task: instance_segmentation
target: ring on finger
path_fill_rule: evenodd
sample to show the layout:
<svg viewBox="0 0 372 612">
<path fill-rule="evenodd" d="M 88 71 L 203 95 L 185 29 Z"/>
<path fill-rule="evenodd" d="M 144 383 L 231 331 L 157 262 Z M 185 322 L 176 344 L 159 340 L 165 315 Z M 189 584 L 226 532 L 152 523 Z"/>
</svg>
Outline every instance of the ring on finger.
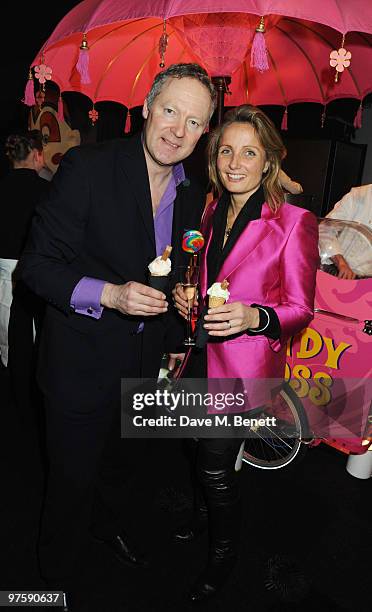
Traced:
<svg viewBox="0 0 372 612">
<path fill-rule="evenodd" d="M 227 324 L 229 329 L 231 329 L 232 326 L 230 321 L 226 321 Z"/>
</svg>

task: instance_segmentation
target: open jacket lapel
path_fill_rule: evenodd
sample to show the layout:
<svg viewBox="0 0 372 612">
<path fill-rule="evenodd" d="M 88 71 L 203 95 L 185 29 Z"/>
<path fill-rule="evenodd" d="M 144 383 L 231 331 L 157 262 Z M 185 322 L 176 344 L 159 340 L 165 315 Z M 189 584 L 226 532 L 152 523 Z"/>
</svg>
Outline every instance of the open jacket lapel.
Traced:
<svg viewBox="0 0 372 612">
<path fill-rule="evenodd" d="M 253 220 L 245 227 L 237 238 L 233 246 L 222 260 L 216 280 L 220 282 L 227 278 L 241 265 L 249 258 L 253 256 L 255 249 L 265 240 L 266 240 L 273 230 L 275 221 L 280 216 L 280 212 L 273 213 L 267 203 L 263 203 L 261 217 Z"/>
<path fill-rule="evenodd" d="M 122 171 L 126 174 L 127 183 L 131 187 L 139 209 L 144 224 L 155 251 L 155 240 L 151 194 L 146 163 L 140 134 L 127 141 L 120 157 L 122 165 Z"/>
</svg>

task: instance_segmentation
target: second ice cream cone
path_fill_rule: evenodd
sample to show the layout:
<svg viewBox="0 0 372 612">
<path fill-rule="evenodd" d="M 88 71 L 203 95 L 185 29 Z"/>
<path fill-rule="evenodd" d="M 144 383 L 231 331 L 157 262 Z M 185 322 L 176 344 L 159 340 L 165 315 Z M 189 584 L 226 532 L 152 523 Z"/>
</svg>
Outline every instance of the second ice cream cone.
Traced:
<svg viewBox="0 0 372 612">
<path fill-rule="evenodd" d="M 209 308 L 213 308 L 221 306 L 225 304 L 225 299 L 221 297 L 209 296 L 209 300 L 208 302 Z"/>
<path fill-rule="evenodd" d="M 229 282 L 225 279 L 222 283 L 218 282 L 214 283 L 207 291 L 208 297 L 208 302 L 209 308 L 213 308 L 224 305 L 228 299 L 230 294 L 227 288 L 229 286 Z"/>
</svg>

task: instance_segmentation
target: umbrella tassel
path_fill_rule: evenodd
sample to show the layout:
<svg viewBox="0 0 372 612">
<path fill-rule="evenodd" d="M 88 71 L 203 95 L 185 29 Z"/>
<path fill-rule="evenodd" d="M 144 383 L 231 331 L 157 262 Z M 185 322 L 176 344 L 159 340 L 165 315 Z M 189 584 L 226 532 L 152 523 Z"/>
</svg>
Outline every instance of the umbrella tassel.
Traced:
<svg viewBox="0 0 372 612">
<path fill-rule="evenodd" d="M 126 133 L 130 133 L 131 129 L 131 117 L 129 109 L 128 109 L 126 117 L 125 126 L 124 132 Z"/>
<path fill-rule="evenodd" d="M 61 94 L 60 95 L 58 99 L 58 106 L 57 115 L 58 119 L 62 122 L 64 121 L 64 111 L 63 102 Z"/>
<path fill-rule="evenodd" d="M 261 73 L 269 69 L 267 51 L 264 33 L 265 33 L 264 17 L 262 16 L 259 24 L 256 30 L 252 44 L 250 65 Z"/>
<path fill-rule="evenodd" d="M 81 77 L 81 84 L 87 84 L 91 83 L 89 72 L 89 47 L 87 41 L 86 36 L 84 33 L 82 42 L 80 46 L 79 58 L 76 64 L 76 67 Z"/>
<path fill-rule="evenodd" d="M 281 125 L 281 130 L 288 130 L 288 111 L 286 106 L 284 113 L 283 114 Z"/>
<path fill-rule="evenodd" d="M 323 110 L 321 116 L 321 128 L 323 129 L 325 124 L 326 118 L 326 108 L 324 105 Z"/>
<path fill-rule="evenodd" d="M 22 101 L 25 105 L 30 106 L 30 107 L 36 104 L 36 102 L 34 92 L 34 82 L 31 68 L 30 67 L 27 83 L 25 88 L 24 97 Z"/>
<path fill-rule="evenodd" d="M 159 40 L 159 44 L 158 47 L 160 58 L 160 62 L 159 67 L 164 69 L 165 65 L 165 54 L 167 49 L 168 41 L 169 36 L 168 35 L 166 31 L 166 21 L 164 18 L 163 23 L 163 32 Z"/>
<path fill-rule="evenodd" d="M 357 128 L 361 128 L 362 126 L 362 103 L 360 103 L 356 114 L 354 120 L 354 127 Z"/>
</svg>

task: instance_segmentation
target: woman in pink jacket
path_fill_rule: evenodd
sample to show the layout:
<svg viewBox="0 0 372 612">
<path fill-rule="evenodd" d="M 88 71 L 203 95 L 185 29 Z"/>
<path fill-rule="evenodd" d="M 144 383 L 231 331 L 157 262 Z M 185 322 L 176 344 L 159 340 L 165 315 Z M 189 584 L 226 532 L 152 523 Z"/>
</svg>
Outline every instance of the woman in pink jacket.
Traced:
<svg viewBox="0 0 372 612">
<path fill-rule="evenodd" d="M 207 207 L 202 224 L 205 246 L 201 256 L 200 301 L 205 313 L 203 326 L 208 335 L 205 349 L 193 349 L 182 366 L 182 375 L 189 378 L 283 379 L 284 375 L 287 340 L 307 325 L 312 320 L 316 271 L 318 263 L 318 241 L 317 220 L 311 212 L 285 203 L 279 177 L 281 162 L 285 154 L 285 148 L 280 136 L 270 119 L 257 107 L 243 105 L 228 112 L 222 124 L 211 134 L 208 147 L 209 176 L 218 198 Z M 207 566 L 192 589 L 191 600 L 196 603 L 207 599 L 217 591 L 225 581 L 237 558 L 240 508 L 239 475 L 234 468 L 242 438 L 199 439 L 196 463 L 198 480 L 208 509 L 203 513 L 202 508 L 189 526 L 180 529 L 175 535 L 177 541 L 190 541 L 201 528 L 203 516 L 209 522 L 209 556 Z M 229 299 L 224 305 L 207 310 L 208 287 L 228 280 Z M 186 315 L 187 302 L 181 287 L 177 286 L 174 292 L 175 304 L 181 314 Z"/>
</svg>

